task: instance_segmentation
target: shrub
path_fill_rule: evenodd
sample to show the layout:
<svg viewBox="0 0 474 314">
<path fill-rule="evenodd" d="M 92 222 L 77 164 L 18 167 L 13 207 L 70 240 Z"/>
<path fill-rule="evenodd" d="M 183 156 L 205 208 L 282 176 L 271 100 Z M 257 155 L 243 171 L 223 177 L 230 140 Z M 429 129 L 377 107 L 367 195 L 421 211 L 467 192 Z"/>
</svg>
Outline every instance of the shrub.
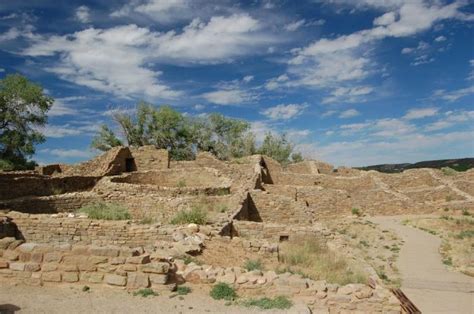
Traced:
<svg viewBox="0 0 474 314">
<path fill-rule="evenodd" d="M 473 238 L 474 236 L 474 230 L 463 230 L 465 231 L 461 231 L 457 236 L 456 234 L 455 238 L 460 239 L 469 238 Z"/>
<path fill-rule="evenodd" d="M 467 216 L 471 215 L 470 214 L 468 210 L 466 209 L 462 209 L 462 215 Z"/>
<path fill-rule="evenodd" d="M 332 283 L 336 283 L 343 285 L 350 283 L 366 283 L 367 279 L 366 275 L 356 269 L 352 269 L 345 258 L 338 255 L 317 239 L 305 240 L 299 239 L 282 243 L 280 253 L 280 259 L 283 265 L 288 269 L 295 273 L 299 273 L 314 280 L 326 280 Z"/>
<path fill-rule="evenodd" d="M 182 210 L 177 213 L 171 220 L 171 224 L 179 225 L 193 223 L 201 225 L 206 224 L 207 220 L 207 213 L 203 210 L 199 208 L 195 207 L 194 207 L 190 210 Z"/>
<path fill-rule="evenodd" d="M 211 291 L 210 290 L 210 295 L 213 299 L 220 300 L 224 299 L 225 300 L 230 301 L 234 300 L 237 296 L 237 295 L 233 287 L 232 288 L 229 284 L 223 283 L 219 283 L 215 285 L 214 285 Z"/>
<path fill-rule="evenodd" d="M 153 290 L 150 288 L 144 288 L 146 289 L 141 289 L 133 293 L 135 294 L 132 295 L 137 296 L 147 297 L 150 296 L 158 296 L 158 293 L 157 293 Z"/>
<path fill-rule="evenodd" d="M 360 217 L 362 213 L 361 214 L 361 210 L 358 208 L 352 208 L 351 213 L 352 211 L 352 214 L 357 216 Z"/>
<path fill-rule="evenodd" d="M 86 292 L 90 291 L 90 287 L 86 285 L 82 287 L 82 291 L 85 292 Z"/>
<path fill-rule="evenodd" d="M 244 265 L 244 268 L 248 271 L 259 270 L 263 270 L 263 266 L 260 260 L 247 260 Z"/>
<path fill-rule="evenodd" d="M 182 179 L 183 180 L 179 180 L 177 183 L 177 187 L 182 188 L 186 187 L 186 181 Z"/>
<path fill-rule="evenodd" d="M 292 303 L 287 297 L 283 296 L 279 296 L 272 299 L 273 298 L 266 298 L 266 297 L 258 299 L 253 299 L 247 300 L 243 302 L 243 305 L 248 307 L 253 306 L 260 307 L 258 308 L 265 309 L 287 309 L 291 308 L 293 304 Z"/>
<path fill-rule="evenodd" d="M 192 290 L 190 287 L 184 286 L 178 286 L 176 291 L 178 295 L 185 295 L 189 294 Z"/>
<path fill-rule="evenodd" d="M 454 169 L 449 167 L 444 167 L 442 168 L 441 169 L 441 170 L 444 175 L 451 176 L 456 174 L 458 172 Z"/>
<path fill-rule="evenodd" d="M 99 202 L 86 205 L 76 211 L 87 214 L 89 218 L 93 219 L 114 220 L 124 220 L 131 219 L 131 216 L 127 208 L 115 203 L 110 203 Z"/>
</svg>

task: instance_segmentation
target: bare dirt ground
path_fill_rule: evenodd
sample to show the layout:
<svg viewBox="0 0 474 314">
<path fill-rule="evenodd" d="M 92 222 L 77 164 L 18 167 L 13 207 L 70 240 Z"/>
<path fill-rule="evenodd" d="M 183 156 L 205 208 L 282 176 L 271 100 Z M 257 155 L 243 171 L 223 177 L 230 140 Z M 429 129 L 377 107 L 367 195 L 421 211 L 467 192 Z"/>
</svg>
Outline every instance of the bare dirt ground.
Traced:
<svg viewBox="0 0 474 314">
<path fill-rule="evenodd" d="M 405 242 L 401 248 L 397 265 L 401 275 L 402 281 L 401 288 L 405 293 L 423 313 L 473 313 L 474 305 L 474 279 L 466 275 L 456 272 L 450 272 L 442 262 L 442 258 L 439 252 L 441 241 L 439 237 L 418 229 L 411 227 L 402 225 L 402 221 L 413 217 L 401 216 L 395 217 L 375 217 L 370 220 L 379 224 L 384 228 L 390 229 L 396 232 Z"/>
<path fill-rule="evenodd" d="M 139 296 L 134 296 L 126 291 L 100 286 L 91 286 L 90 292 L 83 292 L 79 285 L 59 285 L 38 287 L 12 284 L 0 282 L 0 314 L 21 313 L 46 313 L 50 314 L 61 313 L 147 313 L 228 313 L 234 314 L 241 313 L 270 313 L 274 314 L 293 313 L 299 314 L 308 313 L 307 307 L 302 304 L 295 303 L 290 310 L 263 310 L 235 305 L 226 305 L 226 301 L 218 301 L 211 299 L 206 288 L 194 286 L 193 292 L 185 296 L 177 296 L 170 298 L 171 293 L 163 293 L 158 296 L 144 298 Z"/>
</svg>

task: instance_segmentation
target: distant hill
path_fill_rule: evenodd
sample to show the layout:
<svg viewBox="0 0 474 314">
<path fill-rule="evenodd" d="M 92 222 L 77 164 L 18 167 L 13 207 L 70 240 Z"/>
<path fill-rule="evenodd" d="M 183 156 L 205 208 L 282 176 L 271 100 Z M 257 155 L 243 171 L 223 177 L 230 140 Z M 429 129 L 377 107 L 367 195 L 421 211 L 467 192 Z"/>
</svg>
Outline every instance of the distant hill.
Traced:
<svg viewBox="0 0 474 314">
<path fill-rule="evenodd" d="M 375 170 L 380 172 L 389 173 L 396 173 L 401 172 L 408 169 L 423 168 L 435 168 L 439 169 L 445 167 L 449 167 L 454 169 L 458 171 L 465 171 L 469 169 L 474 168 L 474 158 L 462 158 L 460 159 L 453 159 L 439 160 L 425 161 L 414 163 L 390 164 L 386 164 L 374 165 L 363 167 L 359 167 L 356 169 L 367 170 Z"/>
</svg>

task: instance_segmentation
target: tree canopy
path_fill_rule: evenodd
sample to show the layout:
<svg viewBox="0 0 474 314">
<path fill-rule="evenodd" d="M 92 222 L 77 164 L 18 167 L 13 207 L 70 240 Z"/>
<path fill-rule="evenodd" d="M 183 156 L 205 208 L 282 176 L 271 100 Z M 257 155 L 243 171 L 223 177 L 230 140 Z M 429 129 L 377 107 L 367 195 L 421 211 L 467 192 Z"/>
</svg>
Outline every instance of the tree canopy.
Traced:
<svg viewBox="0 0 474 314">
<path fill-rule="evenodd" d="M 131 146 L 153 145 L 158 148 L 168 149 L 172 159 L 179 160 L 192 159 L 197 151 L 203 151 L 212 152 L 218 159 L 225 160 L 233 158 L 238 158 L 258 153 L 267 155 L 282 163 L 287 163 L 293 160 L 302 160 L 301 154 L 297 153 L 292 154 L 294 147 L 287 139 L 285 135 L 278 136 L 271 133 L 267 133 L 261 147 L 257 148 L 255 136 L 251 131 L 251 126 L 247 121 L 231 118 L 218 113 L 212 113 L 205 116 L 194 116 L 184 115 L 169 106 L 156 107 L 141 101 L 137 106 L 134 114 L 117 111 L 113 116 L 113 120 L 127 144 Z M 92 142 L 92 147 L 104 151 L 116 146 L 121 146 L 122 142 L 108 126 L 103 125 Z"/>
<path fill-rule="evenodd" d="M 0 168 L 11 170 L 31 168 L 35 164 L 27 160 L 34 153 L 36 144 L 44 142 L 45 138 L 38 130 L 38 127 L 44 126 L 48 120 L 46 114 L 53 104 L 53 99 L 44 94 L 42 87 L 29 81 L 27 78 L 17 74 L 11 74 L 0 80 Z"/>
</svg>

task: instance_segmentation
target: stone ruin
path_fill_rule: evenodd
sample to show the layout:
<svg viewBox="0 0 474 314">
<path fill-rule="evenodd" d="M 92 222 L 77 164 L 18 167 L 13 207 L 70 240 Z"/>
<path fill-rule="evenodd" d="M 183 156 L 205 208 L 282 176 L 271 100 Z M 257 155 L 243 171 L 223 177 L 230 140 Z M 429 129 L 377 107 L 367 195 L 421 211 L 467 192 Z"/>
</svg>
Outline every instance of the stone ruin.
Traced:
<svg viewBox="0 0 474 314">
<path fill-rule="evenodd" d="M 295 237 L 330 238 L 331 234 L 324 224 L 324 220 L 350 215 L 351 209 L 356 208 L 367 215 L 384 215 L 433 213 L 444 207 L 474 209 L 474 170 L 449 176 L 435 169 L 409 170 L 399 174 L 387 174 L 341 167 L 336 169 L 331 165 L 317 161 L 305 161 L 284 167 L 269 157 L 257 155 L 225 162 L 218 160 L 208 153 L 199 153 L 194 161 L 171 161 L 167 151 L 146 146 L 138 148 L 117 147 L 90 161 L 75 165 L 50 165 L 39 167 L 34 171 L 0 173 L 0 280 L 17 280 L 27 284 L 72 283 L 104 284 L 132 289 L 151 287 L 155 289 L 174 290 L 179 283 L 210 284 L 216 282 L 225 282 L 235 286 L 238 290 L 279 294 L 303 298 L 314 309 L 322 307 L 332 311 L 357 310 L 363 312 L 381 311 L 397 313 L 401 311 L 400 303 L 383 284 L 374 270 L 366 267 L 371 279 L 367 284 L 351 284 L 341 287 L 321 281 L 306 279 L 297 274 L 253 271 L 248 272 L 238 267 L 186 264 L 181 260 L 185 255 L 213 254 L 212 248 L 221 246 L 278 261 L 280 243 Z M 125 221 L 93 220 L 75 213 L 80 207 L 97 202 L 118 203 L 128 208 L 132 218 Z M 207 225 L 176 226 L 169 223 L 177 211 L 203 207 L 208 213 Z M 153 223 L 142 223 L 146 219 Z"/>
</svg>

